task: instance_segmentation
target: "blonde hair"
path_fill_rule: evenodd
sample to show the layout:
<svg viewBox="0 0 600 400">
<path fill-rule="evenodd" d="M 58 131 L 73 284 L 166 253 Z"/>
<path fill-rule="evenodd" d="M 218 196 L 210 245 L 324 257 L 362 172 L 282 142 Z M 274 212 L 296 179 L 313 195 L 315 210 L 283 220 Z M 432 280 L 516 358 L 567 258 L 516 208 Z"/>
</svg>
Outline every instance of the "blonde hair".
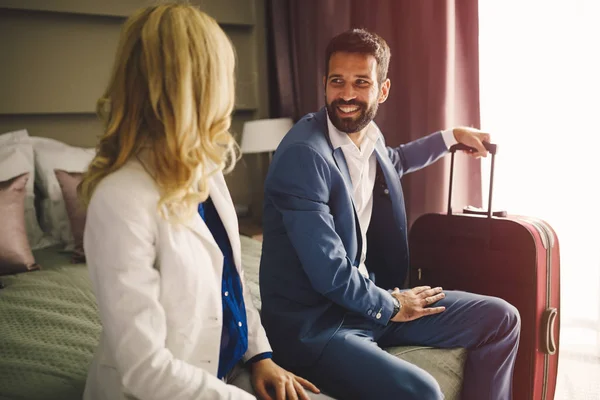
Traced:
<svg viewBox="0 0 600 400">
<path fill-rule="evenodd" d="M 105 130 L 97 147 L 97 153 L 79 187 L 79 194 L 84 204 L 88 204 L 98 184 L 108 175 L 121 167 L 142 150 L 148 150 L 149 169 L 162 193 L 158 205 L 162 216 L 182 220 L 194 213 L 197 204 L 208 197 L 207 179 L 215 172 L 233 170 L 237 157 L 237 145 L 229 131 L 235 96 L 234 81 L 235 56 L 231 42 L 215 20 L 191 5 L 170 3 L 144 8 L 138 11 L 127 20 L 122 30 L 112 74 L 107 90 L 97 103 L 97 113 L 105 121 Z"/>
</svg>

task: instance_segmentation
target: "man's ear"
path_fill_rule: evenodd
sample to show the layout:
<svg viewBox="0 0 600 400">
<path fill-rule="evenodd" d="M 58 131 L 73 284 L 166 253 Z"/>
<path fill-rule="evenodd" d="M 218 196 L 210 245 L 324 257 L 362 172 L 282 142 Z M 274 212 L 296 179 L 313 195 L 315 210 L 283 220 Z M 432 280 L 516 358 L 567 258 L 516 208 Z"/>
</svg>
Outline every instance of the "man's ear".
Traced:
<svg viewBox="0 0 600 400">
<path fill-rule="evenodd" d="M 378 98 L 378 103 L 382 103 L 386 101 L 389 95 L 390 87 L 391 87 L 391 83 L 390 79 L 386 79 L 381 86 L 379 100 Z"/>
<path fill-rule="evenodd" d="M 327 77 L 325 76 L 323 76 L 323 86 L 325 89 L 326 85 Z"/>
</svg>

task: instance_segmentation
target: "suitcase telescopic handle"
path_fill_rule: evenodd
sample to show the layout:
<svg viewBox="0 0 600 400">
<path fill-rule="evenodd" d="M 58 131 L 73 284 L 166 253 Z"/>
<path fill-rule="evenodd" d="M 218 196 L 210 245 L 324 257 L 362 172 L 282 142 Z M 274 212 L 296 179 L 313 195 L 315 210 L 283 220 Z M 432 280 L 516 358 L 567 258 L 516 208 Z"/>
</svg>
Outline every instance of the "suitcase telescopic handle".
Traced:
<svg viewBox="0 0 600 400">
<path fill-rule="evenodd" d="M 461 143 L 459 143 L 452 146 L 449 151 L 454 152 L 462 150 L 467 151 L 476 151 L 476 149 L 474 148 Z M 485 148 L 490 154 L 495 155 L 497 151 L 497 145 L 484 141 L 481 143 L 483 144 Z"/>
<path fill-rule="evenodd" d="M 486 149 L 491 155 L 491 163 L 490 176 L 489 189 L 488 204 L 487 217 L 492 218 L 492 200 L 494 175 L 495 161 L 498 145 L 483 141 L 482 143 Z M 462 150 L 475 151 L 476 149 L 460 143 L 450 147 L 449 152 L 450 150 L 451 156 L 450 181 L 449 187 L 447 215 L 452 215 L 452 209 L 451 205 L 453 185 L 454 161 L 456 151 Z"/>
</svg>

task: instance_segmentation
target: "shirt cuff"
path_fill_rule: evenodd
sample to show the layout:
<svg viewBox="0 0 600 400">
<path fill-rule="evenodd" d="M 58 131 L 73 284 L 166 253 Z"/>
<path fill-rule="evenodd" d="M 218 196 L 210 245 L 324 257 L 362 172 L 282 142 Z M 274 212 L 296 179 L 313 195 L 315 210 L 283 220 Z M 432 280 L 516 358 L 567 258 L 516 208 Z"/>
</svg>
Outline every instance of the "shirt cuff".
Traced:
<svg viewBox="0 0 600 400">
<path fill-rule="evenodd" d="M 448 150 L 449 148 L 458 143 L 454 136 L 453 129 L 447 129 L 449 130 L 445 130 L 442 132 L 442 136 Z"/>
<path fill-rule="evenodd" d="M 269 359 L 272 358 L 272 352 L 266 352 L 258 354 L 247 361 L 246 364 L 251 364 L 265 359 Z"/>
</svg>

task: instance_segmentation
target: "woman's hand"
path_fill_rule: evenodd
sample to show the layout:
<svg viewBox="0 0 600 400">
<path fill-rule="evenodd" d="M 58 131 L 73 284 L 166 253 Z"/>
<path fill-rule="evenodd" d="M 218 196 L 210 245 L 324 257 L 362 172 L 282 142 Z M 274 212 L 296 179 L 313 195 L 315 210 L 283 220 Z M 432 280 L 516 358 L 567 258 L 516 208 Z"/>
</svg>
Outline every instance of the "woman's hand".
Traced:
<svg viewBox="0 0 600 400">
<path fill-rule="evenodd" d="M 263 359 L 252 364 L 252 385 L 259 398 L 263 400 L 284 400 L 288 399 L 293 400 L 310 400 L 304 389 L 305 388 L 315 393 L 320 393 L 319 389 L 307 380 L 296 375 L 280 367 L 270 359 Z M 276 396 L 275 398 L 270 396 L 268 389 L 272 389 Z"/>
</svg>

